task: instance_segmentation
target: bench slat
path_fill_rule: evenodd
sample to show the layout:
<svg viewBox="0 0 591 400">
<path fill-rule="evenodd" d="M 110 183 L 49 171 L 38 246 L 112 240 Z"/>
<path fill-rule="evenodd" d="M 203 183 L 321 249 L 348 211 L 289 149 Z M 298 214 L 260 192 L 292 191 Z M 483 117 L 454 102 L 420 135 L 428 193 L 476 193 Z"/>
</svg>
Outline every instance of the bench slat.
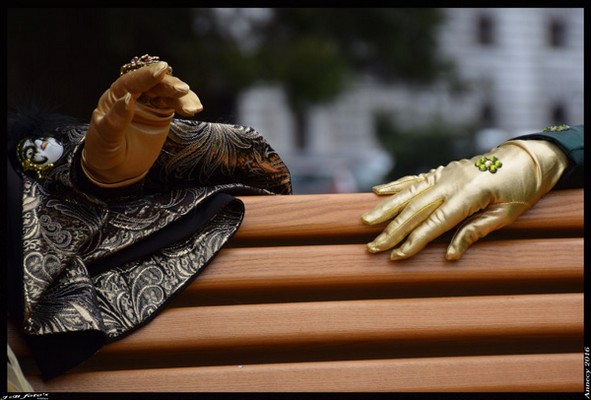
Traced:
<svg viewBox="0 0 591 400">
<path fill-rule="evenodd" d="M 391 262 L 387 253 L 369 254 L 363 245 L 335 245 L 234 248 L 224 249 L 212 263 L 172 304 L 178 306 L 188 306 L 266 302 L 313 301 L 368 298 L 424 297 L 486 294 L 578 292 L 583 290 L 583 258 L 584 238 L 563 238 L 481 242 L 476 244 L 459 260 L 454 262 L 444 261 L 445 244 L 432 244 L 410 260 Z M 543 262 L 538 258 L 541 253 L 545 254 Z M 515 257 L 519 257 L 520 262 L 515 264 Z"/>
<path fill-rule="evenodd" d="M 564 354 L 548 354 L 477 356 L 448 358 L 430 358 L 383 360 L 345 361 L 312 363 L 223 366 L 78 373 L 56 379 L 48 384 L 32 376 L 31 381 L 36 390 L 49 392 L 57 388 L 61 391 L 80 391 L 80 386 L 91 392 L 111 391 L 124 392 L 149 387 L 152 392 L 162 391 L 195 392 L 201 391 L 232 392 L 266 391 L 277 392 L 297 392 L 410 391 L 442 392 L 446 391 L 503 392 L 527 391 L 532 392 L 579 392 L 583 390 L 583 353 L 568 353 Z"/>
<path fill-rule="evenodd" d="M 122 354 L 129 352 L 153 352 L 173 349 L 186 351 L 190 349 L 253 346 L 305 345 L 319 342 L 331 344 L 378 340 L 405 341 L 422 341 L 481 337 L 542 336 L 582 334 L 583 326 L 583 293 L 568 293 L 567 294 L 469 297 L 321 302 L 177 308 L 166 310 L 148 326 L 129 336 L 104 348 L 103 353 L 116 352 Z"/>
<path fill-rule="evenodd" d="M 376 206 L 384 197 L 369 193 L 353 193 L 351 194 L 330 194 L 287 196 L 276 196 L 271 200 L 266 196 L 246 196 L 241 198 L 246 208 L 246 214 L 242 225 L 235 237 L 235 241 L 250 243 L 266 240 L 274 241 L 287 238 L 291 239 L 351 237 L 361 235 L 366 239 L 384 230 L 384 224 L 369 227 L 360 221 L 361 215 Z M 584 198 L 582 190 L 562 190 L 549 192 L 531 209 L 525 213 L 512 224 L 502 229 L 508 231 L 529 231 L 530 236 L 533 230 L 580 230 L 583 226 Z"/>
<path fill-rule="evenodd" d="M 467 346 L 476 354 L 505 353 L 524 341 L 536 341 L 528 350 L 549 351 L 548 343 L 560 341 L 572 344 L 562 348 L 580 348 L 583 331 L 583 293 L 567 293 L 547 295 L 473 296 L 441 298 L 323 302 L 172 308 L 166 310 L 148 325 L 129 336 L 106 346 L 81 368 L 86 369 L 106 368 L 115 358 L 122 368 L 127 359 L 131 365 L 148 366 L 169 354 L 178 355 L 181 365 L 190 357 L 196 365 L 212 361 L 207 355 L 231 354 L 226 360 L 252 359 L 252 352 L 264 353 L 260 358 L 270 362 L 279 362 L 288 360 L 291 352 L 298 361 L 308 352 L 308 360 L 319 358 L 318 351 L 324 359 L 338 359 L 344 348 L 357 345 L 358 354 L 354 357 L 374 357 L 378 354 L 405 354 L 399 349 L 406 347 L 414 348 L 427 347 L 432 355 L 443 351 L 439 348 L 445 346 L 444 354 L 463 353 L 463 347 Z M 29 357 L 28 350 L 13 334 L 10 345 L 18 357 Z"/>
</svg>

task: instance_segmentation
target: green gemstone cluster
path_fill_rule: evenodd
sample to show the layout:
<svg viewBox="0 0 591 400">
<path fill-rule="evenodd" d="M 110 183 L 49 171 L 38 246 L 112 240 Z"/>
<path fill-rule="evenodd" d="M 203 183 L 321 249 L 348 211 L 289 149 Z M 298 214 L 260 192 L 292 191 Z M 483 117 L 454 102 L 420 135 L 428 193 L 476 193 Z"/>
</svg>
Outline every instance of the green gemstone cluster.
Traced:
<svg viewBox="0 0 591 400">
<path fill-rule="evenodd" d="M 564 131 L 570 129 L 570 126 L 565 124 L 563 124 L 556 126 L 551 126 L 547 127 L 542 131 L 547 132 L 559 132 Z"/>
<path fill-rule="evenodd" d="M 493 156 L 489 157 L 483 156 L 476 161 L 475 166 L 481 171 L 488 171 L 493 174 L 498 171 L 498 169 L 502 167 L 502 163 L 497 157 Z"/>
</svg>

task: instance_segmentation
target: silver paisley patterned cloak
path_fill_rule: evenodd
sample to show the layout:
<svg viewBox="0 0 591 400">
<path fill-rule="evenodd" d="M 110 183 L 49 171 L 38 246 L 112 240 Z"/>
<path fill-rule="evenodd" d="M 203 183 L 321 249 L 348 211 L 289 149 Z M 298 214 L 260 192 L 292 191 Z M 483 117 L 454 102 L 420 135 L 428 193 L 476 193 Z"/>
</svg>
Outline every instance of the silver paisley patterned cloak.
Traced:
<svg viewBox="0 0 591 400">
<path fill-rule="evenodd" d="M 239 126 L 175 119 L 159 158 L 143 181 L 122 191 L 109 192 L 92 186 L 81 173 L 79 160 L 87 125 L 61 126 L 56 131 L 65 148 L 64 156 L 42 180 L 20 173 L 22 184 L 22 292 L 22 314 L 16 318 L 44 377 L 49 378 L 59 374 L 88 358 L 105 344 L 117 340 L 150 320 L 177 294 L 194 279 L 238 229 L 244 215 L 244 206 L 233 194 L 291 194 L 290 172 L 269 144 L 253 129 Z"/>
</svg>

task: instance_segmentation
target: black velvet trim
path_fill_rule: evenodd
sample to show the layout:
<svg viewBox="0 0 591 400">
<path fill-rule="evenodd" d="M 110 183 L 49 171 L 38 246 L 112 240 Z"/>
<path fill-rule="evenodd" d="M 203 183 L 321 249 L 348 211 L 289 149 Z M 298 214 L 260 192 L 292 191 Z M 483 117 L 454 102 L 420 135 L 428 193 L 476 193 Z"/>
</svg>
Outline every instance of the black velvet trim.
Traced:
<svg viewBox="0 0 591 400">
<path fill-rule="evenodd" d="M 91 276 L 95 275 L 110 268 L 123 265 L 129 262 L 152 254 L 155 250 L 163 248 L 192 234 L 199 231 L 218 213 L 231 202 L 235 200 L 234 196 L 223 192 L 215 194 L 206 200 L 200 205 L 178 220 L 137 243 L 125 249 L 112 253 L 108 256 L 102 258 L 93 263 L 87 264 L 87 268 Z"/>
<path fill-rule="evenodd" d="M 60 333 L 41 335 L 24 335 L 27 342 L 41 373 L 43 379 L 47 380 L 57 376 L 63 373 L 86 360 L 96 353 L 106 343 L 106 333 L 96 330 Z"/>
<path fill-rule="evenodd" d="M 18 175 L 11 164 L 7 159 L 7 202 L 6 206 L 7 214 L 7 272 L 7 286 L 12 289 L 6 291 L 7 297 L 8 313 L 18 326 L 22 325 L 24 311 L 23 274 L 23 267 L 22 263 L 23 257 L 22 234 L 22 189 L 23 185 L 22 178 Z"/>
</svg>

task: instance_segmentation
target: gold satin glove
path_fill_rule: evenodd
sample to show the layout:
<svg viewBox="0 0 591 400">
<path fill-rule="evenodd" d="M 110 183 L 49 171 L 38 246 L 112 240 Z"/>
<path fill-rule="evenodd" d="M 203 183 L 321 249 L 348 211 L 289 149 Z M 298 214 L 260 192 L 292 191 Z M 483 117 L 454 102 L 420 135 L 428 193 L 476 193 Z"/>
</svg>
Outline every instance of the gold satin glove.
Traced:
<svg viewBox="0 0 591 400">
<path fill-rule="evenodd" d="M 101 97 L 93 113 L 82 154 L 82 168 L 86 176 L 98 186 L 110 188 L 128 186 L 142 179 L 147 173 L 157 158 L 168 134 L 170 124 L 175 112 L 185 116 L 192 116 L 204 109 L 196 94 L 190 90 L 189 86 L 179 79 L 169 74 L 171 70 L 166 62 L 159 61 L 121 75 Z"/>
<path fill-rule="evenodd" d="M 393 250 L 390 259 L 395 260 L 408 258 L 416 254 L 431 241 L 469 217 L 459 228 L 452 239 L 445 256 L 449 260 L 459 259 L 470 245 L 491 232 L 511 223 L 532 206 L 555 185 L 568 164 L 568 160 L 564 153 L 552 143 L 541 140 L 512 140 L 505 143 L 482 156 L 456 161 L 416 176 L 407 176 L 387 184 L 375 186 L 374 191 L 378 195 L 394 194 L 373 209 L 362 216 L 362 221 L 371 225 L 380 223 L 393 219 L 382 233 L 368 244 L 368 250 L 373 253 L 391 249 L 406 239 L 401 245 Z"/>
</svg>

